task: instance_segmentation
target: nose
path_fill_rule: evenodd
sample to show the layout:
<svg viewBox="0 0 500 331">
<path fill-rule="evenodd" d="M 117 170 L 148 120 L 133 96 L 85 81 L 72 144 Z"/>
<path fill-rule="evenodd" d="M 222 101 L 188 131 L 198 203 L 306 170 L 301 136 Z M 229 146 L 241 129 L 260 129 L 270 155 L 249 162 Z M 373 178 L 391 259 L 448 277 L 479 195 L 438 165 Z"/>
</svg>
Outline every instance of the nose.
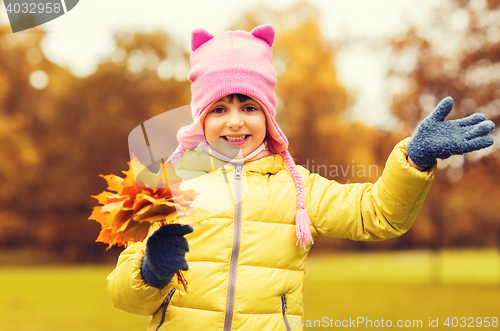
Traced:
<svg viewBox="0 0 500 331">
<path fill-rule="evenodd" d="M 226 124 L 227 127 L 233 129 L 238 129 L 244 126 L 245 123 L 244 122 L 242 115 L 239 111 L 230 111 L 228 115 L 227 121 Z"/>
</svg>

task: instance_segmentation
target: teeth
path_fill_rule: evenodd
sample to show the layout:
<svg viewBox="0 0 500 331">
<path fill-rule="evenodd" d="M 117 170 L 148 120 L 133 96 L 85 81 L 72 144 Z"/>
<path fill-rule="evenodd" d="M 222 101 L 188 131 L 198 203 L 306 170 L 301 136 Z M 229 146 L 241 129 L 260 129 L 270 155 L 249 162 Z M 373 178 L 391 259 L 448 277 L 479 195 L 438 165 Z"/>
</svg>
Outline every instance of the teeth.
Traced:
<svg viewBox="0 0 500 331">
<path fill-rule="evenodd" d="M 244 140 L 247 136 L 248 135 L 242 135 L 244 136 L 237 137 L 233 137 L 225 136 L 225 138 L 229 141 L 240 141 Z"/>
</svg>

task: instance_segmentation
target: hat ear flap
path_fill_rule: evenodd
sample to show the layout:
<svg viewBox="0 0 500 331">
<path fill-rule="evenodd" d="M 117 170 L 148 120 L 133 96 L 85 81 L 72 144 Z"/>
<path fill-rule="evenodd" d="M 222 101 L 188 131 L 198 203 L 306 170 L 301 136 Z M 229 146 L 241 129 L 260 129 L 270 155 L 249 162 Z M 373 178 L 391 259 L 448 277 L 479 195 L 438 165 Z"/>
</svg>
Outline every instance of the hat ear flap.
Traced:
<svg viewBox="0 0 500 331">
<path fill-rule="evenodd" d="M 265 24 L 267 25 L 262 25 L 255 28 L 251 31 L 251 34 L 256 37 L 260 38 L 267 42 L 270 47 L 273 45 L 275 36 L 275 31 L 272 25 L 270 24 Z"/>
<path fill-rule="evenodd" d="M 191 41 L 191 45 L 192 51 L 194 51 L 200 46 L 214 37 L 214 36 L 205 30 L 200 28 L 199 28 L 192 31 Z"/>
</svg>

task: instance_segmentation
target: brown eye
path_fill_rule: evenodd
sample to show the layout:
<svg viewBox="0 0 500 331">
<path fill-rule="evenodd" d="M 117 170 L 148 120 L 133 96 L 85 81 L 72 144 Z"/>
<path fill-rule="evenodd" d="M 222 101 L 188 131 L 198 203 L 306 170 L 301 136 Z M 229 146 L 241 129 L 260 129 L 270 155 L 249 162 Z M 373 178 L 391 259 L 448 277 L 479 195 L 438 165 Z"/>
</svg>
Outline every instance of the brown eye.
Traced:
<svg viewBox="0 0 500 331">
<path fill-rule="evenodd" d="M 253 106 L 247 106 L 243 109 L 247 112 L 252 112 L 257 110 L 258 109 Z"/>
<path fill-rule="evenodd" d="M 218 108 L 213 109 L 211 112 L 215 113 L 220 114 L 224 112 L 224 109 L 222 107 L 218 107 Z"/>
</svg>

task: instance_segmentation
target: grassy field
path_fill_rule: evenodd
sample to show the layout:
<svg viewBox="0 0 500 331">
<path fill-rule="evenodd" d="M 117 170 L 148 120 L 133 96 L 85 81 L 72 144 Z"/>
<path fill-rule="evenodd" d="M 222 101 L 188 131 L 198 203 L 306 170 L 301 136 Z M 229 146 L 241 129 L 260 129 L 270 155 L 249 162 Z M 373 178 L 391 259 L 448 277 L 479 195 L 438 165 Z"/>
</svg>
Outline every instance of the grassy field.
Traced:
<svg viewBox="0 0 500 331">
<path fill-rule="evenodd" d="M 451 251 L 435 256 L 428 252 L 341 254 L 321 257 L 313 256 L 308 260 L 304 295 L 306 314 L 305 323 L 317 321 L 316 328 L 310 327 L 305 330 L 325 330 L 329 327 L 319 327 L 319 322 L 330 318 L 331 322 L 362 318 L 376 324 L 389 319 L 395 324 L 399 320 L 422 320 L 422 329 L 428 329 L 429 318 L 433 320 L 439 317 L 439 329 L 457 329 L 442 325 L 446 318 L 475 317 L 500 317 L 500 256 L 496 250 L 483 251 Z M 0 331 L 57 331 L 61 330 L 84 331 L 104 331 L 145 330 L 149 318 L 124 313 L 112 307 L 106 288 L 106 276 L 114 266 L 68 266 L 62 267 L 0 267 Z M 365 328 L 366 324 L 359 324 L 358 328 Z"/>
<path fill-rule="evenodd" d="M 429 319 L 434 320 L 438 317 L 439 327 L 431 329 L 446 330 L 455 328 L 442 325 L 449 318 L 457 317 L 459 325 L 461 316 L 467 318 L 465 324 L 469 325 L 470 317 L 491 317 L 500 318 L 500 254 L 495 250 L 487 251 L 451 251 L 435 255 L 429 252 L 377 253 L 337 255 L 308 259 L 305 289 L 305 322 L 326 318 L 340 321 L 361 318 L 372 321 L 391 320 L 393 328 L 399 319 L 403 322 L 417 320 L 422 321 L 422 329 L 429 329 Z M 326 327 L 313 327 L 306 330 L 324 330 Z M 475 320 L 470 326 L 478 327 Z M 366 323 L 361 323 L 359 327 L 366 327 Z"/>
</svg>

